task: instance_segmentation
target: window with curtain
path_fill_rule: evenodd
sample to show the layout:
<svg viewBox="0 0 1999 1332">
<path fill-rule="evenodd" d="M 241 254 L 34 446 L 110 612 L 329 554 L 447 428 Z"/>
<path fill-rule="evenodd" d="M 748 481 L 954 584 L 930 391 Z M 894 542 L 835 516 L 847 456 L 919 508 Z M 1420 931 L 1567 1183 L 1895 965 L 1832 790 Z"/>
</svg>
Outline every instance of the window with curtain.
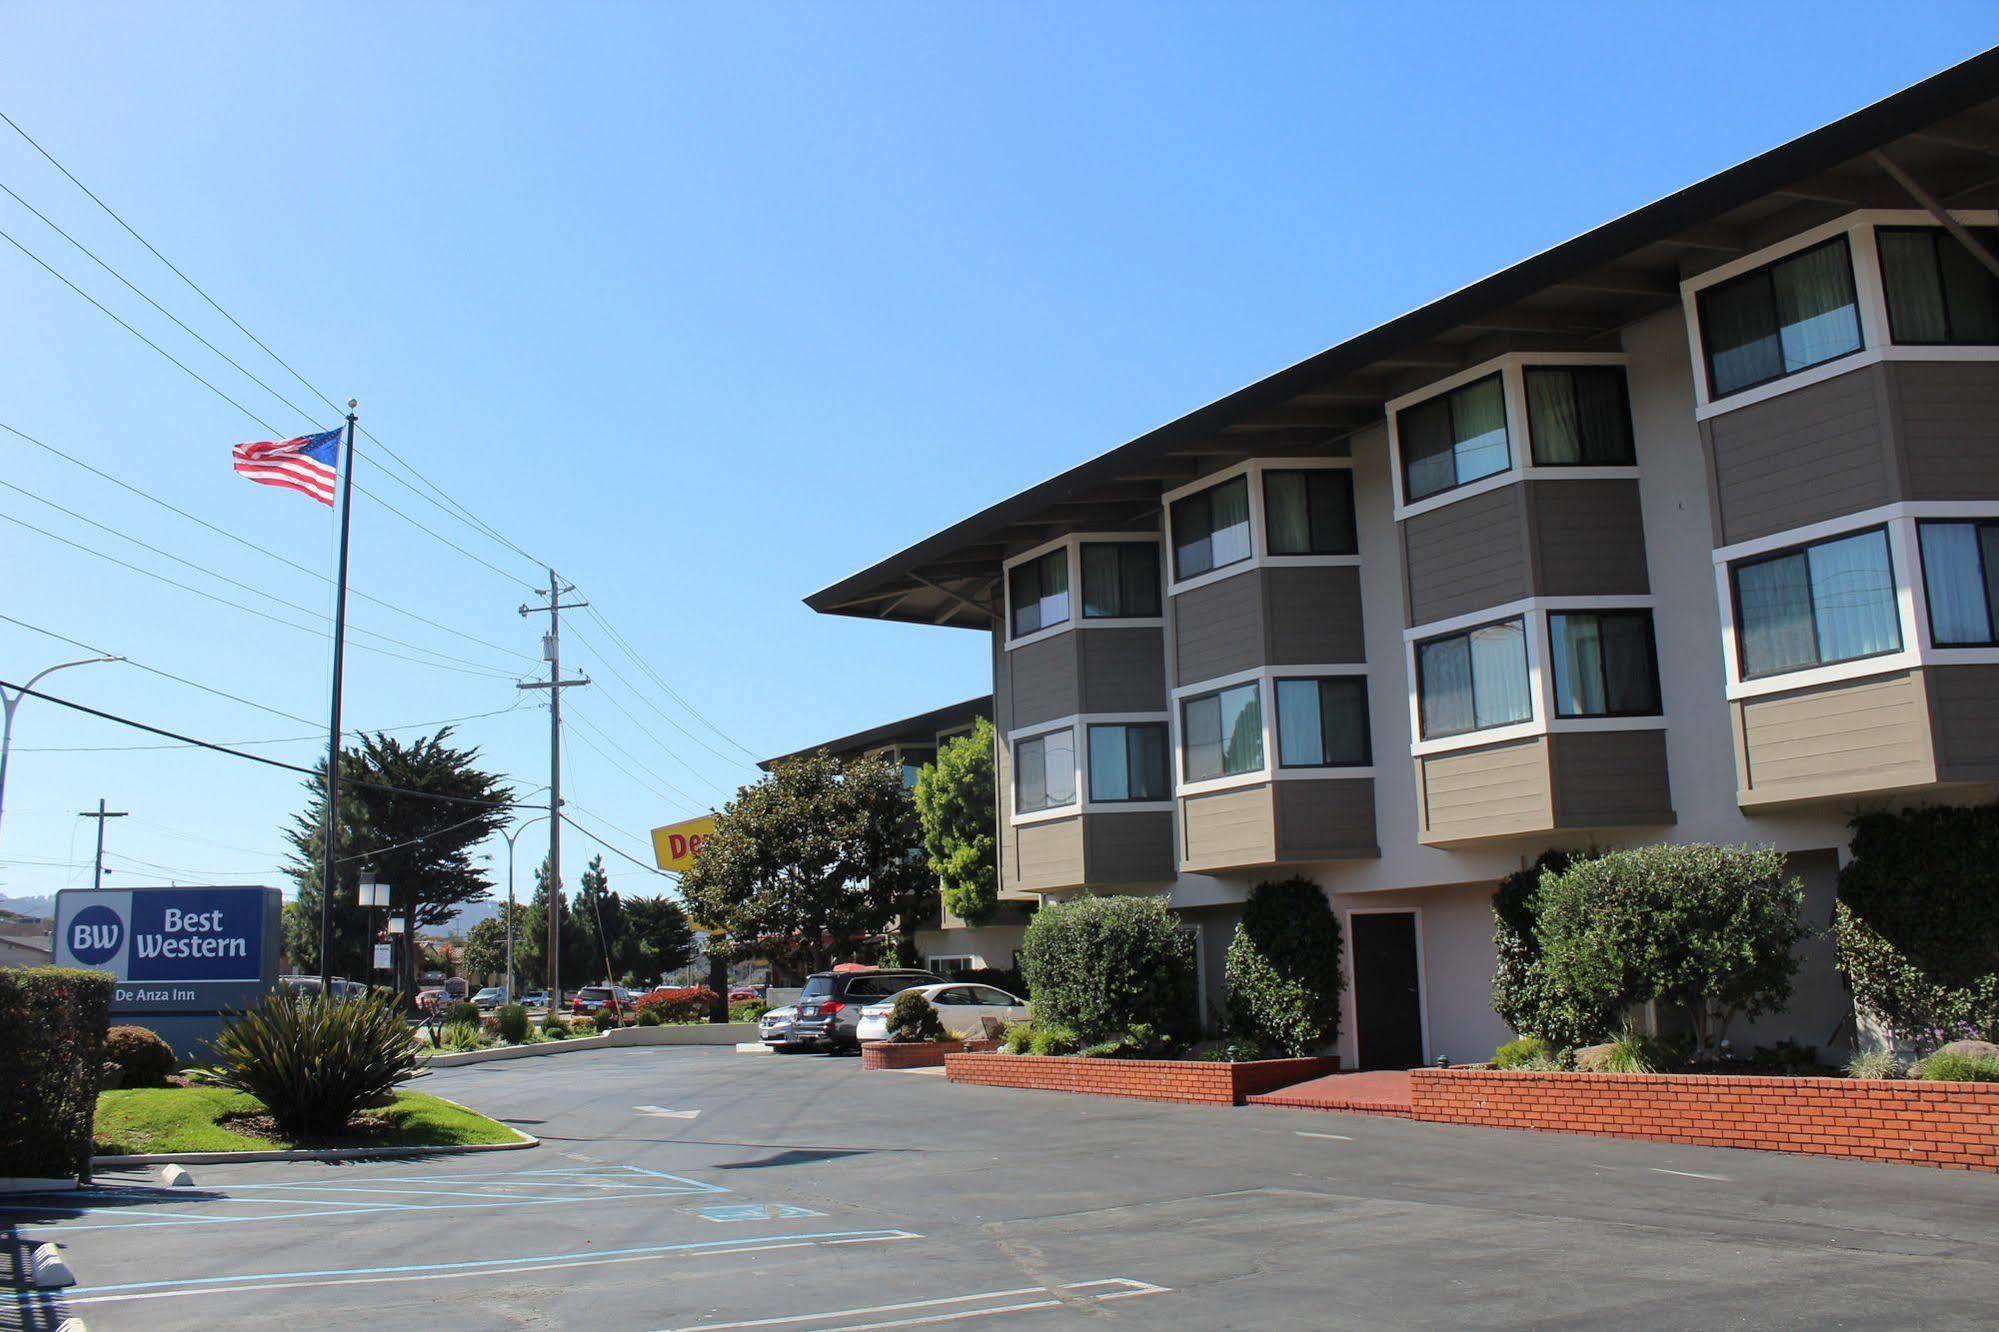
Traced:
<svg viewBox="0 0 1999 1332">
<path fill-rule="evenodd" d="M 1328 555 L 1357 553 L 1352 476 L 1349 468 L 1298 470 L 1268 470 L 1263 473 L 1265 513 L 1269 553 L 1273 555 Z"/>
<path fill-rule="evenodd" d="M 1021 637 L 1066 621 L 1070 618 L 1068 589 L 1069 575 L 1066 549 L 1057 549 L 1026 563 L 1014 566 L 1009 577 L 1009 601 L 1011 609 L 1013 636 Z"/>
<path fill-rule="evenodd" d="M 1186 780 L 1190 782 L 1262 770 L 1264 763 L 1259 685 L 1253 682 L 1190 698 L 1182 704 L 1183 737 Z"/>
<path fill-rule="evenodd" d="M 1121 542 L 1117 543 L 1084 543 L 1081 548 L 1083 595 L 1084 618 L 1153 618 L 1162 615 L 1158 546 L 1149 543 Z"/>
<path fill-rule="evenodd" d="M 1403 469 L 1405 502 L 1412 502 L 1506 470 L 1511 466 L 1503 385 L 1496 373 L 1396 413 L 1397 435 Z"/>
<path fill-rule="evenodd" d="M 1999 646 L 1999 633 L 1995 633 L 1995 617 L 1999 617 L 1999 520 L 1958 522 L 1926 521 L 1917 525 L 1932 639 L 1939 646 Z"/>
<path fill-rule="evenodd" d="M 1897 651 L 1902 644 L 1895 584 L 1886 531 L 1877 528 L 1734 564 L 1732 569 L 1735 591 L 1739 661 L 1742 677 L 1749 679 Z"/>
<path fill-rule="evenodd" d="M 1106 803 L 1168 800 L 1171 796 L 1167 768 L 1167 729 L 1164 723 L 1100 724 L 1088 726 L 1089 797 L 1092 802 Z"/>
<path fill-rule="evenodd" d="M 1075 741 L 1073 729 L 1064 729 L 1016 741 L 1014 747 L 1016 798 L 1016 812 L 1029 813 L 1073 804 L 1076 800 Z"/>
<path fill-rule="evenodd" d="M 1417 645 L 1419 710 L 1423 738 L 1437 738 L 1532 720 L 1532 713 L 1523 618 L 1515 618 L 1428 640 Z"/>
<path fill-rule="evenodd" d="M 1275 682 L 1279 765 L 1286 768 L 1367 766 L 1371 761 L 1365 677 L 1357 676 L 1319 678 L 1281 678 Z"/>
<path fill-rule="evenodd" d="M 1523 372 L 1527 401 L 1531 453 L 1536 466 L 1602 466 L 1634 464 L 1635 458 L 1625 373 L 1621 366 L 1592 367 L 1526 367 Z"/>
<path fill-rule="evenodd" d="M 1172 505 L 1172 527 L 1175 546 L 1175 577 L 1184 580 L 1248 559 L 1251 554 L 1248 476 L 1239 476 L 1214 487 L 1185 497 Z"/>
<path fill-rule="evenodd" d="M 1652 614 L 1642 610 L 1552 613 L 1549 618 L 1555 713 L 1560 717 L 1656 715 L 1661 710 Z"/>
<path fill-rule="evenodd" d="M 1702 291 L 1697 302 L 1711 398 L 1719 397 L 1785 377 L 1861 349 L 1862 341 L 1849 246 L 1844 235 Z"/>
<path fill-rule="evenodd" d="M 1986 345 L 1999 343 L 1999 279 L 1980 263 L 1957 238 L 1939 227 L 1876 228 L 1892 338 L 1897 344 Z M 1971 234 L 1990 253 L 1999 253 L 1999 230 L 1976 227 Z"/>
</svg>

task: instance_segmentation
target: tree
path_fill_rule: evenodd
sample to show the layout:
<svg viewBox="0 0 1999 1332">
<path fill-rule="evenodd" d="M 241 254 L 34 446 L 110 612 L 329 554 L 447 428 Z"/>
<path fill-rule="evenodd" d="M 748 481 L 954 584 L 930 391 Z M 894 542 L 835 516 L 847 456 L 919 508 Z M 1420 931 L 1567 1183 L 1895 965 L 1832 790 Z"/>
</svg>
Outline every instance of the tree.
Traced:
<svg viewBox="0 0 1999 1332">
<path fill-rule="evenodd" d="M 575 908 L 590 941 L 590 976 L 592 980 L 609 975 L 621 979 L 631 970 L 628 966 L 627 924 L 623 904 L 618 895 L 609 888 L 601 851 L 592 858 L 581 877 L 580 892 Z"/>
<path fill-rule="evenodd" d="M 688 964 L 696 952 L 693 931 L 686 913 L 678 902 L 664 896 L 655 898 L 635 898 L 624 902 L 628 931 L 629 969 L 644 980 L 656 980 Z"/>
<path fill-rule="evenodd" d="M 1610 1015 L 1654 999 L 1681 1007 L 1692 1021 L 1696 1060 L 1712 1058 L 1734 1017 L 1783 1010 L 1799 963 L 1792 949 L 1806 934 L 1799 920 L 1804 888 L 1796 878 L 1785 879 L 1785 857 L 1775 849 L 1683 844 L 1651 846 L 1605 853 L 1543 877 L 1534 908 L 1542 956 L 1551 983 L 1587 1009 Z"/>
<path fill-rule="evenodd" d="M 1535 914 L 1543 877 L 1564 871 L 1580 854 L 1558 849 L 1547 851 L 1532 864 L 1501 880 L 1493 896 L 1495 967 L 1492 990 L 1494 1012 L 1515 1032 L 1537 1036 L 1559 1050 L 1585 1044 L 1615 1024 L 1617 1014 L 1579 1005 L 1571 995 L 1553 983 L 1543 962 Z"/>
<path fill-rule="evenodd" d="M 877 756 L 842 764 L 821 751 L 782 763 L 755 785 L 742 788 L 716 817 L 716 828 L 681 881 L 681 892 L 695 920 L 726 935 L 727 947 L 739 958 L 767 952 L 793 955 L 810 970 L 825 969 L 836 957 L 853 955 L 899 918 L 911 936 L 935 884 L 920 853 L 914 804 L 897 765 Z"/>
<path fill-rule="evenodd" d="M 1042 907 L 1027 929 L 1021 952 L 1021 966 L 1033 993 L 1035 1024 L 1067 1029 L 1085 1046 L 1130 1036 L 1141 1025 L 1178 1037 L 1198 1031 L 1196 963 L 1191 939 L 1158 898 L 1133 896 L 1087 897 Z"/>
<path fill-rule="evenodd" d="M 990 921 L 998 906 L 997 825 L 995 793 L 994 730 L 990 722 L 981 717 L 971 733 L 943 744 L 934 763 L 922 767 L 914 797 L 929 868 L 938 877 L 944 908 L 970 926 Z"/>
<path fill-rule="evenodd" d="M 507 956 L 507 917 L 511 911 L 515 929 L 516 971 L 520 971 L 521 946 L 525 929 L 526 908 L 520 904 L 501 904 L 498 915 L 476 922 L 468 933 L 463 954 L 463 968 L 468 975 L 492 981 L 496 978 L 505 979 Z"/>
<path fill-rule="evenodd" d="M 1293 878 L 1279 883 L 1261 882 L 1252 890 L 1226 955 L 1227 1007 L 1233 1034 L 1253 1040 L 1262 1048 L 1293 1057 L 1308 1055 L 1338 1037 L 1344 980 L 1341 930 L 1324 891 L 1307 879 Z"/>
<path fill-rule="evenodd" d="M 470 851 L 501 828 L 508 819 L 513 794 L 500 776 L 479 769 L 479 750 L 451 746 L 452 727 L 407 744 L 384 733 L 362 736 L 359 746 L 341 751 L 340 865 L 333 912 L 332 970 L 358 977 L 369 974 L 369 914 L 353 907 L 361 870 L 370 869 L 391 887 L 390 914 L 406 918 L 406 939 L 446 923 L 460 906 L 487 898 L 491 885 Z M 285 833 L 294 851 L 286 871 L 298 885 L 299 910 L 290 915 L 286 949 L 295 967 L 307 973 L 320 971 L 319 931 L 325 838 L 324 762 L 305 783 L 310 802 Z M 412 994 L 418 960 L 412 947 L 400 949 L 401 989 Z"/>
<path fill-rule="evenodd" d="M 533 892 L 522 914 L 520 928 L 516 935 L 516 969 L 524 985 L 547 983 L 548 973 L 546 942 L 549 910 L 548 867 L 545 860 L 535 867 Z M 590 982 L 595 954 L 593 935 L 587 932 L 573 899 L 564 894 L 559 925 L 560 977 L 570 988 Z"/>
</svg>

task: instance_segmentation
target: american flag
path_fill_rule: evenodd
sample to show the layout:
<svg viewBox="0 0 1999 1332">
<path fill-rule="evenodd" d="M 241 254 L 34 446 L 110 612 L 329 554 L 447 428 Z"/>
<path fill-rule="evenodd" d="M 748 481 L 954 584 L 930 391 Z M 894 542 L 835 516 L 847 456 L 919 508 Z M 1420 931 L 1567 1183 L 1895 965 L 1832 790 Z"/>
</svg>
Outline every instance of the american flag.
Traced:
<svg viewBox="0 0 1999 1332">
<path fill-rule="evenodd" d="M 283 441 L 240 443 L 232 448 L 232 463 L 235 471 L 260 484 L 289 488 L 305 494 L 329 506 L 333 505 L 340 429 Z"/>
</svg>

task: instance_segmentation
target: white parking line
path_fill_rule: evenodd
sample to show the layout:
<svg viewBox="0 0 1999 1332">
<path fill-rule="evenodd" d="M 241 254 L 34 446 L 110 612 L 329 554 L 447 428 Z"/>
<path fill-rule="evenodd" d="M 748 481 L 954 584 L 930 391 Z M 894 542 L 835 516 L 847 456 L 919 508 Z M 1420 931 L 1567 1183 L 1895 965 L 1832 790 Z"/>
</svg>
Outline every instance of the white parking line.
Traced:
<svg viewBox="0 0 1999 1332">
<path fill-rule="evenodd" d="M 1723 1175 L 1681 1171 L 1661 1168 L 1650 1168 L 1653 1173 L 1717 1182 L 1731 1182 L 1729 1177 Z"/>
<path fill-rule="evenodd" d="M 728 1332 L 733 1329 L 780 1328 L 793 1325 L 926 1310 L 940 1311 L 912 1317 L 862 1323 L 840 1323 L 839 1332 L 855 1332 L 956 1321 L 1008 1313 L 1054 1308 L 1073 1301 L 1098 1302 L 1171 1292 L 1169 1288 L 1127 1278 L 1111 1278 L 1070 1284 L 1058 1287 L 1026 1287 L 912 1301 L 731 1322 L 684 1325 L 664 1332 Z M 1017 1299 L 1025 1295 L 1046 1297 L 1017 1303 L 971 1308 L 949 1308 L 987 1300 Z"/>
<path fill-rule="evenodd" d="M 1294 1131 L 1297 1136 L 1309 1138 L 1345 1141 L 1354 1141 L 1349 1135 L 1330 1133 L 1302 1131 Z"/>
</svg>

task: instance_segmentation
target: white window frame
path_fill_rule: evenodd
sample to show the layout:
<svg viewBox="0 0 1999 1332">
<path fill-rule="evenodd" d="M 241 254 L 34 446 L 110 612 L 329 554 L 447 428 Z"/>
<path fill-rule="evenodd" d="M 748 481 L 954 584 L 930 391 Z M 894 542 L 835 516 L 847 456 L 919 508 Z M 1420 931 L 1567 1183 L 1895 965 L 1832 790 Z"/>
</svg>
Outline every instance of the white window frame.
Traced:
<svg viewBox="0 0 1999 1332">
<path fill-rule="evenodd" d="M 1015 729 L 1006 736 L 1010 767 L 1017 773 L 1016 745 L 1021 741 L 1064 730 L 1072 731 L 1075 760 L 1076 800 L 1046 810 L 1022 812 L 1018 807 L 1018 775 L 1011 776 L 1007 798 L 1008 822 L 1011 827 L 1070 818 L 1089 813 L 1168 811 L 1175 809 L 1172 791 L 1161 801 L 1092 801 L 1089 797 L 1088 726 L 1097 725 L 1167 724 L 1169 746 L 1175 742 L 1176 734 L 1168 712 L 1148 712 L 1102 713 L 1078 714 Z M 1177 789 L 1178 767 L 1170 764 L 1168 776 Z"/>
<path fill-rule="evenodd" d="M 1526 480 L 1578 480 L 1637 479 L 1643 474 L 1640 465 L 1541 466 L 1533 464 L 1524 371 L 1529 367 L 1618 367 L 1626 370 L 1629 401 L 1629 356 L 1623 353 L 1514 352 L 1495 357 L 1389 401 L 1385 406 L 1389 443 L 1395 519 L 1401 521 Z M 1510 466 L 1501 472 L 1411 502 L 1405 494 L 1398 416 L 1401 412 L 1498 373 L 1503 388 Z M 1634 408 L 1633 432 L 1634 458 L 1637 445 Z"/>
<path fill-rule="evenodd" d="M 1682 307 L 1691 356 L 1697 420 L 1705 420 L 1885 361 L 1999 361 L 1999 346 L 1899 344 L 1892 342 L 1875 227 L 1917 226 L 1940 229 L 1934 216 L 1923 209 L 1859 209 L 1714 268 L 1681 283 Z M 1711 398 L 1697 297 L 1702 291 L 1841 236 L 1847 239 L 1852 260 L 1862 345 L 1858 350 L 1817 366 L 1715 399 Z M 1967 227 L 1999 226 L 1999 210 L 1952 210 L 1951 216 Z"/>
<path fill-rule="evenodd" d="M 936 969 L 936 964 L 942 962 L 964 962 L 966 970 L 977 969 L 975 965 L 978 959 L 975 955 L 966 953 L 938 954 L 926 956 L 924 960 L 924 967 L 948 983 L 959 984 L 966 982 L 953 981 L 951 977 Z"/>
<path fill-rule="evenodd" d="M 1003 561 L 1001 582 L 1007 652 L 1078 629 L 1146 627 L 1164 626 L 1164 580 L 1169 573 L 1162 563 L 1162 615 L 1151 617 L 1087 617 L 1083 614 L 1080 547 L 1084 544 L 1124 543 L 1159 546 L 1161 561 L 1171 558 L 1159 533 L 1126 532 L 1118 533 L 1075 533 L 1051 539 Z M 1011 597 L 1011 572 L 1015 567 L 1035 560 L 1059 548 L 1066 548 L 1071 612 L 1067 621 L 1016 637 L 1014 633 Z"/>
<path fill-rule="evenodd" d="M 1659 636 L 1656 596 L 1536 596 L 1405 629 L 1403 635 L 1412 757 L 1456 751 L 1549 734 L 1666 729 L 1666 683 L 1660 671 L 1661 714 L 1655 716 L 1561 717 L 1556 715 L 1548 620 L 1551 613 L 1640 610 L 1652 613 L 1655 644 Z M 1420 675 L 1417 666 L 1417 647 L 1420 642 L 1516 618 L 1521 618 L 1526 639 L 1530 718 L 1520 722 L 1426 740 L 1421 733 Z"/>
<path fill-rule="evenodd" d="M 1162 494 L 1163 547 L 1161 555 L 1167 595 L 1173 596 L 1260 568 L 1301 568 L 1358 567 L 1362 554 L 1338 555 L 1277 555 L 1269 553 L 1265 517 L 1263 474 L 1268 471 L 1353 470 L 1352 458 L 1274 457 L 1247 459 Z M 1178 577 L 1172 521 L 1173 505 L 1179 500 L 1240 477 L 1248 477 L 1250 557 L 1181 581 Z M 1355 496 L 1357 546 L 1360 496 Z"/>
<path fill-rule="evenodd" d="M 1169 692 L 1169 741 L 1172 747 L 1175 795 L 1188 796 L 1258 785 L 1272 781 L 1372 779 L 1375 765 L 1285 769 L 1279 765 L 1276 751 L 1275 680 L 1285 678 L 1368 677 L 1366 663 L 1346 662 L 1297 665 L 1261 666 L 1175 688 Z M 1190 697 L 1207 694 L 1253 682 L 1257 684 L 1263 744 L 1262 768 L 1189 783 L 1186 777 L 1183 737 L 1183 702 Z M 1372 692 L 1369 688 L 1369 751 L 1377 755 Z"/>
<path fill-rule="evenodd" d="M 1075 734 L 1077 718 L 1070 717 L 1015 729 L 1007 734 L 1009 773 L 1007 804 L 1010 825 L 1017 826 L 1075 817 L 1081 813 L 1084 796 L 1082 785 L 1084 758 L 1075 742 L 1081 738 Z M 1070 801 L 1061 805 L 1034 811 L 1022 811 L 1019 807 L 1019 774 L 1018 747 L 1021 742 L 1066 730 L 1072 732 L 1072 750 L 1076 796 Z"/>
</svg>

